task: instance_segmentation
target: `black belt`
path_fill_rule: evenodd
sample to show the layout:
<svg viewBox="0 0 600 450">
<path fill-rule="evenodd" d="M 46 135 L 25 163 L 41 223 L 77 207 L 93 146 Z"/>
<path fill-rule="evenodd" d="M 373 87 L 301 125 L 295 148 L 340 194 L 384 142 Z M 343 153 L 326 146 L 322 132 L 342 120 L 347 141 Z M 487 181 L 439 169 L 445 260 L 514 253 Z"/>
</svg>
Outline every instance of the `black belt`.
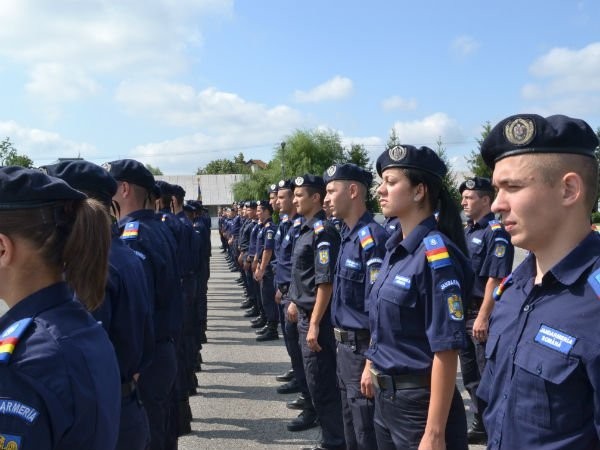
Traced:
<svg viewBox="0 0 600 450">
<path fill-rule="evenodd" d="M 425 387 L 429 387 L 431 383 L 431 374 L 414 374 L 392 375 L 388 375 L 382 374 L 371 367 L 371 377 L 374 385 L 382 390 L 394 390 L 411 389 Z"/>
<path fill-rule="evenodd" d="M 334 328 L 334 333 L 336 341 L 340 343 L 356 343 L 360 341 L 370 341 L 370 331 L 365 329 L 355 330 L 346 330 L 338 328 Z"/>
<path fill-rule="evenodd" d="M 126 398 L 131 396 L 136 391 L 137 387 L 137 383 L 134 380 L 124 383 L 121 384 L 122 398 Z"/>
</svg>

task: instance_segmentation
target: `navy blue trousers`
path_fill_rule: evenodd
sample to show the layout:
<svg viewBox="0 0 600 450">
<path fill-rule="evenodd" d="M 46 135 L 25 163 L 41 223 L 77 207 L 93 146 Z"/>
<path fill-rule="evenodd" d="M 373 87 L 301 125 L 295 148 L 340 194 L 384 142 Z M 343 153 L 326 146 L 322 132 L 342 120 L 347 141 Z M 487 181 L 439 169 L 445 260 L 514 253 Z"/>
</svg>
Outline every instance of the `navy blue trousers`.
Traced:
<svg viewBox="0 0 600 450">
<path fill-rule="evenodd" d="M 121 405 L 121 411 L 119 433 L 116 450 L 145 450 L 148 446 L 150 442 L 150 432 L 147 414 L 145 409 L 138 400 L 136 393 L 131 396 L 123 399 Z"/>
</svg>

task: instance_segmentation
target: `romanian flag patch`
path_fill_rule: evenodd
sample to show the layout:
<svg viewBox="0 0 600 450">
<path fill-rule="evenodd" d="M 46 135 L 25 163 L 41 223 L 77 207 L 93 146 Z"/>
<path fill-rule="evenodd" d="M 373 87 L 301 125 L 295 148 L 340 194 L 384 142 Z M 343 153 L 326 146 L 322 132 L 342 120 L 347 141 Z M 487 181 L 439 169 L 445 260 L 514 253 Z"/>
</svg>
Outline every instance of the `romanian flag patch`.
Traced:
<svg viewBox="0 0 600 450">
<path fill-rule="evenodd" d="M 4 365 L 7 364 L 20 338 L 27 329 L 33 320 L 32 318 L 24 318 L 14 323 L 4 330 L 0 336 L 0 365 Z"/>
<path fill-rule="evenodd" d="M 592 273 L 588 278 L 588 281 L 595 293 L 598 299 L 600 300 L 600 269 L 598 269 Z"/>
<path fill-rule="evenodd" d="M 495 301 L 499 301 L 506 288 L 512 284 L 512 274 L 510 274 L 502 280 L 498 287 L 494 290 L 492 294 L 493 298 Z M 600 293 L 599 296 L 600 298 Z"/>
<path fill-rule="evenodd" d="M 124 230 L 121 236 L 121 239 L 137 239 L 139 231 L 139 223 L 138 221 L 134 221 L 132 222 L 128 222 L 125 226 Z"/>
<path fill-rule="evenodd" d="M 364 226 L 366 227 L 361 228 L 358 233 L 359 235 L 361 247 L 365 250 L 369 249 L 375 245 L 374 240 L 372 236 L 368 227 L 369 226 Z"/>
<path fill-rule="evenodd" d="M 501 230 L 502 228 L 500 221 L 496 220 L 491 220 L 489 223 L 489 225 L 493 231 Z"/>
<path fill-rule="evenodd" d="M 433 269 L 441 268 L 452 264 L 448 251 L 440 235 L 426 236 L 423 240 L 426 250 L 425 254 L 430 265 Z"/>
<path fill-rule="evenodd" d="M 324 229 L 323 221 L 319 220 L 320 221 L 315 222 L 313 226 L 314 230 L 314 233 L 317 235 L 321 233 Z"/>
</svg>

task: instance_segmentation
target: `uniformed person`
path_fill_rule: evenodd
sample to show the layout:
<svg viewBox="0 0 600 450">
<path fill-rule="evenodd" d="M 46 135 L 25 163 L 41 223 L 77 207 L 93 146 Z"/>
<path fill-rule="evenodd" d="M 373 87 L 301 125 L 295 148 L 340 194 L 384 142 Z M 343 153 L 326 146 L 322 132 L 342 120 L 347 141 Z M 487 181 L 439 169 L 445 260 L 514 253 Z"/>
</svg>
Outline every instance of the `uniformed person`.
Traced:
<svg viewBox="0 0 600 450">
<path fill-rule="evenodd" d="M 366 356 L 370 361 L 365 369 L 370 369 L 375 392 L 370 384 L 362 382 L 364 396 L 375 396 L 375 428 L 379 450 L 425 448 L 467 450 L 465 406 L 455 385 L 456 380 L 458 351 L 466 345 L 465 321 L 462 300 L 469 297 L 473 274 L 464 253 L 466 249 L 459 212 L 442 181 L 447 171 L 446 166 L 432 149 L 407 145 L 393 147 L 380 154 L 376 166 L 383 182 L 378 189 L 383 215 L 398 217 L 403 230 L 392 235 L 386 244 L 387 253 L 370 295 L 370 318 L 371 344 Z M 434 211 L 439 208 L 439 221 L 434 216 Z"/>
<path fill-rule="evenodd" d="M 293 303 L 288 309 L 288 314 L 298 313 L 299 340 L 302 352 L 307 383 L 322 430 L 322 442 L 312 449 L 345 449 L 340 396 L 336 381 L 336 367 L 335 362 L 336 352 L 334 335 L 330 315 L 330 303 L 335 265 L 339 249 L 340 237 L 338 232 L 327 220 L 322 206 L 325 194 L 325 184 L 321 177 L 308 174 L 294 179 L 294 203 L 298 213 L 305 217 L 299 235 L 295 242 L 292 258 L 292 275 L 290 289 L 290 297 Z"/>
<path fill-rule="evenodd" d="M 335 277 L 331 310 L 332 321 L 337 345 L 337 372 L 343 411 L 345 440 L 347 450 L 376 450 L 377 446 L 373 422 L 374 402 L 361 393 L 361 379 L 365 366 L 364 352 L 368 349 L 370 340 L 369 321 L 369 305 L 368 301 L 370 290 L 377 277 L 386 251 L 385 244 L 389 236 L 383 228 L 375 222 L 372 214 L 367 211 L 366 199 L 373 180 L 373 174 L 353 164 L 339 164 L 330 166 L 323 176 L 326 186 L 325 204 L 329 206 L 333 215 L 343 221 L 342 238 Z M 367 373 L 366 382 L 370 382 L 370 373 Z"/>
<path fill-rule="evenodd" d="M 514 245 L 529 250 L 529 255 L 495 291 L 496 304 L 492 314 L 486 350 L 487 364 L 477 393 L 487 404 L 484 414 L 489 449 L 600 449 L 600 336 L 597 330 L 600 313 L 600 236 L 590 230 L 590 213 L 596 201 L 598 177 L 598 164 L 594 154 L 599 142 L 595 133 L 585 121 L 561 115 L 545 117 L 531 114 L 509 116 L 496 125 L 482 143 L 481 154 L 487 165 L 493 169 L 493 183 L 498 191 L 491 210 L 500 214 Z"/>
<path fill-rule="evenodd" d="M 2 167 L 0 171 L 0 298 L 4 299 L 10 309 L 0 319 L 0 442 L 3 449 L 20 450 L 82 449 L 99 450 L 116 448 L 121 402 L 121 385 L 118 365 L 113 347 L 101 325 L 86 311 L 98 308 L 105 297 L 110 239 L 110 221 L 105 206 L 76 190 L 63 181 L 36 170 L 17 167 Z M 73 301 L 73 290 L 81 302 Z"/>
<path fill-rule="evenodd" d="M 140 393 L 149 418 L 151 437 L 150 450 L 172 448 L 178 437 L 169 433 L 170 407 L 174 394 L 174 385 L 177 373 L 176 342 L 180 335 L 182 324 L 183 304 L 181 293 L 180 271 L 176 255 L 177 247 L 171 231 L 167 227 L 149 206 L 149 194 L 155 187 L 154 177 L 143 164 L 135 160 L 125 159 L 107 163 L 105 167 L 118 183 L 117 192 L 113 198 L 118 214 L 118 225 L 123 242 L 135 251 L 143 260 L 149 292 L 153 305 L 155 352 L 151 365 L 140 374 L 139 385 Z"/>
<path fill-rule="evenodd" d="M 122 242 L 118 227 L 114 223 L 111 229 L 112 236 L 109 257 L 109 268 L 104 303 L 91 313 L 106 330 L 114 347 L 119 365 L 121 377 L 121 417 L 116 450 L 145 450 L 150 440 L 150 434 L 147 415 L 137 390 L 137 382 L 140 372 L 150 364 L 154 349 L 154 335 L 151 312 L 151 305 L 141 258 Z M 117 181 L 103 168 L 85 160 L 75 160 L 48 166 L 42 168 L 47 174 L 62 179 L 72 187 L 101 202 L 108 212 L 114 195 L 117 189 Z"/>
<path fill-rule="evenodd" d="M 251 320 L 251 327 L 258 329 L 263 328 L 266 324 L 266 319 L 262 305 L 260 294 L 260 287 L 254 278 L 254 273 L 257 266 L 257 260 L 256 256 L 257 250 L 257 238 L 261 228 L 260 220 L 256 214 L 253 224 L 250 228 L 250 232 L 244 268 L 248 282 L 250 292 L 254 292 L 254 308 L 244 314 L 245 317 L 255 317 L 255 319 Z"/>
<path fill-rule="evenodd" d="M 254 313 L 256 302 L 254 289 L 254 284 L 250 284 L 250 282 L 247 278 L 246 259 L 249 246 L 252 228 L 256 219 L 256 202 L 252 201 L 245 201 L 242 209 L 243 221 L 240 230 L 238 242 L 238 252 L 239 250 L 238 264 L 241 268 L 241 276 L 245 292 L 247 298 L 241 303 L 240 308 L 243 309 L 252 309 Z"/>
<path fill-rule="evenodd" d="M 400 223 L 398 218 L 396 217 L 386 217 L 382 225 L 386 231 L 387 231 L 390 236 L 396 232 L 397 231 L 401 229 Z"/>
<path fill-rule="evenodd" d="M 462 198 L 461 205 L 468 221 L 465 231 L 465 239 L 475 277 L 471 298 L 465 302 L 466 315 L 467 347 L 460 352 L 460 359 L 462 380 L 471 398 L 474 417 L 467 434 L 469 443 L 485 443 L 486 437 L 482 416 L 484 405 L 477 397 L 476 393 L 485 363 L 485 344 L 487 337 L 489 319 L 494 303 L 492 295 L 502 279 L 510 274 L 512 268 L 514 249 L 509 236 L 491 211 L 491 205 L 494 198 L 494 190 L 489 178 L 473 177 L 465 180 L 458 188 Z"/>
</svg>

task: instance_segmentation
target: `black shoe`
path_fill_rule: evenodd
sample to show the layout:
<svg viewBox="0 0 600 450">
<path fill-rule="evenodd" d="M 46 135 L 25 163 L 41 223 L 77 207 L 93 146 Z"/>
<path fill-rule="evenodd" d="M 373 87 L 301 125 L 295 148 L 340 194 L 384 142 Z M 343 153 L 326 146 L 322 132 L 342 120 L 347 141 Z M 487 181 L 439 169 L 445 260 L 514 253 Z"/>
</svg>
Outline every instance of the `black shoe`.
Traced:
<svg viewBox="0 0 600 450">
<path fill-rule="evenodd" d="M 253 324 L 260 322 L 264 320 L 264 316 L 260 315 L 259 316 L 251 320 L 250 323 Z"/>
<path fill-rule="evenodd" d="M 479 415 L 475 415 L 473 421 L 471 425 L 467 431 L 467 438 L 469 444 L 487 444 L 487 434 L 485 429 L 481 418 Z"/>
<path fill-rule="evenodd" d="M 296 393 L 300 392 L 300 387 L 298 383 L 295 379 L 292 380 L 282 385 L 277 388 L 277 392 L 281 394 L 285 394 Z"/>
<path fill-rule="evenodd" d="M 303 410 L 306 408 L 307 404 L 306 400 L 303 394 L 300 394 L 297 399 L 290 401 L 289 400 L 286 404 L 287 409 L 299 410 Z"/>
<path fill-rule="evenodd" d="M 254 329 L 256 329 L 263 328 L 267 323 L 267 321 L 263 318 L 262 320 L 251 324 L 250 327 Z"/>
<path fill-rule="evenodd" d="M 244 300 L 240 305 L 240 309 L 247 309 L 253 307 L 254 303 L 250 300 Z"/>
<path fill-rule="evenodd" d="M 203 344 L 207 343 L 207 338 L 206 333 L 205 331 L 201 331 L 200 336 L 200 343 Z"/>
<path fill-rule="evenodd" d="M 269 331 L 269 326 L 268 324 L 259 330 L 255 331 L 255 334 L 258 336 L 262 335 Z"/>
<path fill-rule="evenodd" d="M 339 446 L 328 446 L 324 444 L 317 444 L 312 447 L 304 447 L 300 450 L 346 450 L 346 446 L 345 445 Z"/>
<path fill-rule="evenodd" d="M 287 429 L 292 432 L 297 431 L 301 431 L 309 429 L 318 426 L 318 419 L 315 410 L 303 410 L 297 418 L 293 419 L 288 425 L 287 423 Z"/>
<path fill-rule="evenodd" d="M 282 382 L 286 382 L 291 381 L 294 377 L 294 371 L 295 370 L 291 369 L 289 370 L 283 374 L 278 375 L 275 377 L 276 381 Z"/>
<path fill-rule="evenodd" d="M 257 317 L 259 314 L 258 310 L 256 308 L 252 307 L 251 309 L 245 312 L 243 316 L 246 317 Z"/>
<path fill-rule="evenodd" d="M 261 342 L 262 342 L 280 339 L 279 338 L 278 332 L 276 328 L 268 327 L 266 332 L 260 335 L 256 338 L 256 341 Z"/>
</svg>

